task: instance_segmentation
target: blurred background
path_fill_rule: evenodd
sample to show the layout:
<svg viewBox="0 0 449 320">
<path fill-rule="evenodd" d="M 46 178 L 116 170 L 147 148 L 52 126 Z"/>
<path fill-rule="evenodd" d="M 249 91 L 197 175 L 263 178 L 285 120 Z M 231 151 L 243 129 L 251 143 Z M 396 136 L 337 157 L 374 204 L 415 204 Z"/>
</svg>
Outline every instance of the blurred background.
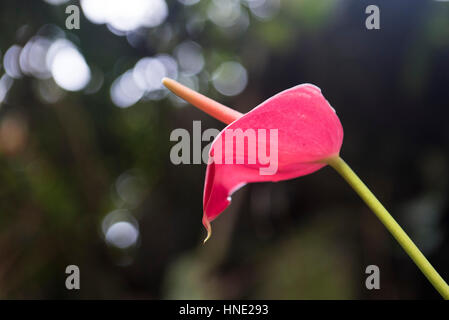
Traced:
<svg viewBox="0 0 449 320">
<path fill-rule="evenodd" d="M 244 113 L 281 90 L 305 82 L 317 84 L 338 113 L 346 133 L 341 155 L 372 189 L 444 277 L 449 280 L 449 205 L 448 201 L 449 139 L 449 1 L 273 0 L 1 0 L 0 9 L 0 298 L 21 298 L 266 299 L 439 299 L 438 294 L 372 213 L 334 171 L 327 167 L 312 175 L 289 181 L 248 185 L 234 195 L 231 207 L 213 223 L 214 236 L 203 246 L 202 199 L 205 165 L 175 165 L 170 162 L 170 132 L 178 127 L 192 131 L 192 120 L 202 120 L 202 130 L 225 126 L 181 101 L 162 88 L 159 80 L 166 75 Z M 65 289 L 65 268 L 72 263 L 81 270 L 81 290 Z M 373 263 L 381 268 L 380 290 L 365 289 L 365 268 Z M 380 30 L 367 30 L 365 8 L 372 3 L 380 7 Z M 66 6 L 74 4 L 80 8 L 80 29 L 66 30 Z"/>
</svg>

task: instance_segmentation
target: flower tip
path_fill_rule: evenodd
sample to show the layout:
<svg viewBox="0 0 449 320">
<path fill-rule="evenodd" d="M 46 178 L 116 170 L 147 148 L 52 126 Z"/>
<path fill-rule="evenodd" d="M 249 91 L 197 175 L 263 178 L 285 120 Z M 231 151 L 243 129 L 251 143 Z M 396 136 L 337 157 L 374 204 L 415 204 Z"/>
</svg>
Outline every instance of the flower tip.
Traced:
<svg viewBox="0 0 449 320">
<path fill-rule="evenodd" d="M 166 77 L 163 77 L 161 81 L 164 86 L 168 88 L 170 86 L 170 82 L 174 80 L 171 79 Z"/>
<path fill-rule="evenodd" d="M 204 244 L 208 241 L 211 236 L 212 233 L 210 228 L 209 230 L 208 228 L 207 233 L 207 237 L 203 240 L 203 244 Z"/>
<path fill-rule="evenodd" d="M 207 235 L 205 239 L 203 240 L 203 244 L 204 244 L 208 241 L 212 234 L 212 231 L 210 223 L 208 220 L 205 220 L 204 223 L 203 223 L 207 231 Z"/>
</svg>

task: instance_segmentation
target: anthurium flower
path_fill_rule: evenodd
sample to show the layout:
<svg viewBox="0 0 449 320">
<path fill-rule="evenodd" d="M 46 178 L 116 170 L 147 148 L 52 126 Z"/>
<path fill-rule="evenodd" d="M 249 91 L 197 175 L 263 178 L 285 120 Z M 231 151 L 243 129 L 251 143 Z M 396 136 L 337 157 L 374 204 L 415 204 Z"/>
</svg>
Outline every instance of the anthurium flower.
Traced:
<svg viewBox="0 0 449 320">
<path fill-rule="evenodd" d="M 445 299 L 449 299 L 449 286 L 394 219 L 367 187 L 339 155 L 343 137 L 343 128 L 334 110 L 323 96 L 319 88 L 310 84 L 299 85 L 275 95 L 244 115 L 196 92 L 170 79 L 164 78 L 162 83 L 173 92 L 190 103 L 228 125 L 215 139 L 210 150 L 203 197 L 203 223 L 208 232 L 205 242 L 211 235 L 210 222 L 218 216 L 229 204 L 232 193 L 247 183 L 254 182 L 287 180 L 312 173 L 327 165 L 334 168 L 360 196 L 390 232 L 435 288 Z"/>
<path fill-rule="evenodd" d="M 248 183 L 257 182 L 286 180 L 306 175 L 314 172 L 325 166 L 325 159 L 339 155 L 343 137 L 343 130 L 340 122 L 334 110 L 323 96 L 319 88 L 310 84 L 302 84 L 284 91 L 267 100 L 246 114 L 236 119 L 217 136 L 212 145 L 209 155 L 211 160 L 207 167 L 203 201 L 204 214 L 203 223 L 210 235 L 210 221 L 214 220 L 230 203 L 230 196 L 238 189 Z"/>
</svg>

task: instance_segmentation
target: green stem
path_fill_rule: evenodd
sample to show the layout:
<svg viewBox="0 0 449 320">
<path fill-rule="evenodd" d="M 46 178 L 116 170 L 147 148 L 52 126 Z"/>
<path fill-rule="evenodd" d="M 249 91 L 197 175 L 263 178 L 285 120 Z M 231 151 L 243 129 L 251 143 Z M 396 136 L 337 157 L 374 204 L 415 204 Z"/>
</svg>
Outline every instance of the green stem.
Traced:
<svg viewBox="0 0 449 320">
<path fill-rule="evenodd" d="M 433 267 L 427 259 L 404 231 L 379 201 L 355 173 L 345 162 L 341 157 L 334 157 L 326 160 L 326 162 L 338 172 L 365 202 L 368 206 L 376 215 L 390 232 L 430 282 L 441 295 L 444 299 L 449 300 L 449 286 Z"/>
</svg>

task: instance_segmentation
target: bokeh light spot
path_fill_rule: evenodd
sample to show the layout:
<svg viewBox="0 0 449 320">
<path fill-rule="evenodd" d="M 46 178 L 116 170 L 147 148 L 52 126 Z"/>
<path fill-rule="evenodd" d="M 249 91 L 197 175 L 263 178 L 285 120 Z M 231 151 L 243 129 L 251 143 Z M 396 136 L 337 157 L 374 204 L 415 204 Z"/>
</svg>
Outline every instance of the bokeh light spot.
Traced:
<svg viewBox="0 0 449 320">
<path fill-rule="evenodd" d="M 70 41 L 61 39 L 52 44 L 47 54 L 47 64 L 56 83 L 62 88 L 69 91 L 78 91 L 84 88 L 90 82 L 91 72 L 84 58 L 81 54 Z"/>
<path fill-rule="evenodd" d="M 241 64 L 237 62 L 229 61 L 221 64 L 213 74 L 212 79 L 213 84 L 216 90 L 222 94 L 228 96 L 233 96 L 237 95 L 242 92 L 245 88 L 247 84 L 247 71 Z"/>
</svg>

